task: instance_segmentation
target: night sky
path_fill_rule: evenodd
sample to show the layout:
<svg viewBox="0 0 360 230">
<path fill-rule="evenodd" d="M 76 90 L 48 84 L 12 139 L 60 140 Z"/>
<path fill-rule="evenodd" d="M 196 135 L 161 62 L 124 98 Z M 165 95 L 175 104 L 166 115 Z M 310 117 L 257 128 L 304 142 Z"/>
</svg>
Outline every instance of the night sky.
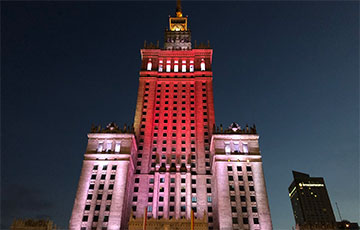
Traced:
<svg viewBox="0 0 360 230">
<path fill-rule="evenodd" d="M 229 125 L 233 120 L 243 125 L 256 123 L 260 137 L 260 144 L 274 230 L 290 229 L 295 224 L 287 189 L 292 180 L 291 169 L 307 173 L 313 176 L 324 177 L 335 214 L 339 220 L 334 202 L 338 203 L 343 218 L 359 222 L 359 2 L 344 1 L 288 2 L 279 1 L 273 2 L 204 2 L 184 1 L 183 13 L 188 16 L 193 41 L 209 43 L 214 50 L 213 60 L 215 111 L 217 124 Z M 73 205 L 89 131 L 92 123 L 105 125 L 113 120 L 120 125 L 132 123 L 135 111 L 140 63 L 140 51 L 145 41 L 163 44 L 163 31 L 168 25 L 168 15 L 175 13 L 175 1 L 160 2 L 1 2 L 1 225 L 6 230 L 15 217 L 50 218 L 63 228 L 67 228 Z"/>
</svg>

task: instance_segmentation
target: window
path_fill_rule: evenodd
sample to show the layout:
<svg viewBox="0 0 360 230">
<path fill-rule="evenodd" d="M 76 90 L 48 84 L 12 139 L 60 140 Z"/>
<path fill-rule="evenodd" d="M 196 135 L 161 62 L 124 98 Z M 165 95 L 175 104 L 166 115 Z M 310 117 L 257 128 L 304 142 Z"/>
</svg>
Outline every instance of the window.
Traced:
<svg viewBox="0 0 360 230">
<path fill-rule="evenodd" d="M 205 71 L 205 62 L 203 58 L 202 61 L 200 65 L 201 69 L 201 71 Z"/>
<path fill-rule="evenodd" d="M 148 206 L 147 209 L 148 212 L 152 212 L 152 206 Z"/>
<path fill-rule="evenodd" d="M 244 196 L 240 196 L 240 201 L 242 202 L 246 202 L 246 197 Z"/>
<path fill-rule="evenodd" d="M 170 196 L 170 202 L 174 202 L 175 201 L 175 197 L 174 196 Z"/>
<path fill-rule="evenodd" d="M 113 174 L 110 176 L 110 180 L 114 180 L 115 178 L 115 174 Z M 141 163 L 141 162 L 140 161 L 140 163 Z"/>
<path fill-rule="evenodd" d="M 97 200 L 102 200 L 102 194 L 98 194 L 97 196 Z"/>
<path fill-rule="evenodd" d="M 243 224 L 248 224 L 248 218 L 243 218 Z"/>
<path fill-rule="evenodd" d="M 239 186 L 239 190 L 241 191 L 245 191 L 244 186 Z"/>
<path fill-rule="evenodd" d="M 140 187 L 134 187 L 134 192 L 138 192 L 139 188 Z"/>
<path fill-rule="evenodd" d="M 251 191 L 255 191 L 254 188 L 254 186 L 249 186 L 249 190 Z"/>
<path fill-rule="evenodd" d="M 242 212 L 245 213 L 247 212 L 247 207 L 245 206 L 242 207 Z"/>
<path fill-rule="evenodd" d="M 244 153 L 248 153 L 248 145 L 247 144 L 243 144 L 243 151 Z"/>
<path fill-rule="evenodd" d="M 194 61 L 191 60 L 190 63 L 190 72 L 194 72 Z"/>
<path fill-rule="evenodd" d="M 133 198 L 133 202 L 137 202 L 137 196 L 134 196 Z"/>
<path fill-rule="evenodd" d="M 94 189 L 94 184 L 90 184 L 89 189 L 91 189 L 89 190 Z"/>
<path fill-rule="evenodd" d="M 103 222 L 108 222 L 109 216 L 104 216 L 104 218 Z"/>
<path fill-rule="evenodd" d="M 102 174 L 101 176 L 101 180 L 105 180 L 106 178 L 106 174 Z"/>
<path fill-rule="evenodd" d="M 149 180 L 149 184 L 153 184 L 154 182 L 154 178 L 150 178 Z"/>
<path fill-rule="evenodd" d="M 178 64 L 175 64 L 174 67 L 174 72 L 178 72 Z"/>
<path fill-rule="evenodd" d="M 159 206 L 159 212 L 162 212 L 163 211 L 163 207 L 161 206 Z M 161 218 L 160 215 L 159 218 Z"/>
<path fill-rule="evenodd" d="M 148 202 L 152 202 L 153 201 L 153 197 L 148 197 Z"/>
<path fill-rule="evenodd" d="M 210 203 L 212 202 L 212 197 L 211 196 L 207 196 L 207 202 Z"/>
<path fill-rule="evenodd" d="M 88 216 L 83 216 L 83 217 L 82 221 L 85 222 L 89 221 L 88 220 Z"/>
<path fill-rule="evenodd" d="M 251 170 L 252 172 L 251 166 L 247 166 L 246 169 L 246 170 L 250 172 Z"/>
<path fill-rule="evenodd" d="M 107 196 L 107 200 L 111 200 L 112 198 L 112 194 L 108 194 Z"/>
<path fill-rule="evenodd" d="M 192 197 L 192 203 L 196 203 L 197 202 L 197 198 L 196 197 Z"/>
<path fill-rule="evenodd" d="M 256 202 L 256 200 L 255 196 L 250 196 L 251 203 L 252 202 Z"/>
<path fill-rule="evenodd" d="M 184 64 L 184 61 L 182 65 L 182 72 L 186 72 L 186 64 Z M 186 62 L 185 63 L 186 63 Z"/>
<path fill-rule="evenodd" d="M 255 224 L 259 224 L 259 222 L 258 218 L 253 218 L 254 225 Z"/>
<path fill-rule="evenodd" d="M 150 71 L 151 71 L 152 65 L 151 59 L 150 58 L 147 64 L 147 70 Z"/>
<path fill-rule="evenodd" d="M 181 198 L 181 202 L 185 202 L 185 197 L 183 195 Z"/>
<path fill-rule="evenodd" d="M 232 166 L 227 166 L 227 170 L 230 171 L 232 171 Z"/>
<path fill-rule="evenodd" d="M 85 210 L 88 210 L 86 211 L 90 210 L 91 205 L 90 207 L 90 205 L 86 205 L 85 208 Z"/>
<path fill-rule="evenodd" d="M 243 176 L 238 175 L 240 176 L 238 176 L 238 181 L 243 181 Z"/>
<path fill-rule="evenodd" d="M 103 190 L 104 188 L 104 184 L 100 184 L 99 186 L 99 190 Z"/>
<path fill-rule="evenodd" d="M 234 180 L 233 176 L 228 176 L 228 180 L 231 181 L 233 181 Z"/>
<path fill-rule="evenodd" d="M 103 150 L 103 143 L 99 143 L 98 145 L 97 152 L 102 152 Z"/>
<path fill-rule="evenodd" d="M 174 206 L 170 206 L 170 212 L 174 212 Z"/>
<path fill-rule="evenodd" d="M 93 195 L 92 194 L 88 194 L 87 199 L 87 200 L 91 200 Z"/>
<path fill-rule="evenodd" d="M 210 206 L 208 206 L 208 212 L 212 212 L 212 207 Z"/>
<path fill-rule="evenodd" d="M 98 165 L 94 165 L 93 170 L 97 170 L 98 169 Z"/>
<path fill-rule="evenodd" d="M 132 211 L 135 212 L 137 208 L 137 206 L 132 206 Z"/>
<path fill-rule="evenodd" d="M 211 188 L 207 188 L 207 193 L 211 193 Z"/>
<path fill-rule="evenodd" d="M 171 70 L 171 66 L 172 65 L 168 64 L 166 66 L 166 72 L 170 72 Z"/>
<path fill-rule="evenodd" d="M 235 191 L 234 185 L 229 185 L 229 190 L 231 191 Z"/>
<path fill-rule="evenodd" d="M 232 218 L 232 223 L 234 224 L 238 224 L 238 219 L 235 217 Z"/>
<path fill-rule="evenodd" d="M 165 182 L 165 178 L 160 178 L 160 183 L 164 183 Z"/>
<path fill-rule="evenodd" d="M 160 64 L 158 70 L 160 72 L 164 71 L 163 70 L 163 66 L 164 65 Z"/>
<path fill-rule="evenodd" d="M 228 142 L 223 143 L 225 144 L 225 152 L 227 155 L 230 154 L 231 150 L 230 145 L 230 143 Z"/>
<path fill-rule="evenodd" d="M 253 177 L 252 176 L 248 176 L 248 181 L 253 181 Z"/>
<path fill-rule="evenodd" d="M 237 166 L 237 171 L 242 171 L 242 167 L 241 166 Z"/>
<path fill-rule="evenodd" d="M 163 202 L 164 201 L 164 197 L 163 196 L 159 196 L 159 202 Z"/>
<path fill-rule="evenodd" d="M 113 165 L 112 168 L 112 170 L 116 170 L 117 169 L 117 165 Z M 141 155 L 140 153 L 139 155 Z"/>
<path fill-rule="evenodd" d="M 257 207 L 252 207 L 252 211 L 253 213 L 257 213 Z"/>
</svg>

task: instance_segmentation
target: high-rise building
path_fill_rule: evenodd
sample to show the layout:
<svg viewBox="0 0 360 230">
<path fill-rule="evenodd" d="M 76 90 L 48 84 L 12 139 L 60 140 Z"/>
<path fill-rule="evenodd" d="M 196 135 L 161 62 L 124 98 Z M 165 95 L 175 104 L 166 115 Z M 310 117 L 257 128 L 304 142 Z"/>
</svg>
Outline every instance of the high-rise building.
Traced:
<svg viewBox="0 0 360 230">
<path fill-rule="evenodd" d="M 293 171 L 293 175 L 294 179 L 289 188 L 289 195 L 291 202 L 294 216 L 297 227 L 297 229 L 303 230 L 307 230 L 328 229 L 326 230 L 336 229 L 336 222 L 335 218 L 329 197 L 327 191 L 325 184 L 324 179 L 320 177 L 311 177 L 307 174 L 299 172 Z"/>
<path fill-rule="evenodd" d="M 192 45 L 191 32 L 188 27 L 188 17 L 183 16 L 181 6 L 178 0 L 175 17 L 169 17 L 169 28 L 165 32 L 165 43 L 163 47 L 145 43 L 141 53 L 141 66 L 134 126 L 121 128 L 112 123 L 105 128 L 93 127 L 88 135 L 88 143 L 69 228 L 75 230 L 109 230 L 128 229 L 128 219 L 141 218 L 146 214 L 149 219 L 173 219 L 190 218 L 192 209 L 197 220 L 207 216 L 209 229 L 220 229 L 225 230 L 238 229 L 271 230 L 272 226 L 259 146 L 259 138 L 255 126 L 242 128 L 234 122 L 229 128 L 215 127 L 213 88 L 212 55 L 213 51 L 208 44 Z"/>
</svg>

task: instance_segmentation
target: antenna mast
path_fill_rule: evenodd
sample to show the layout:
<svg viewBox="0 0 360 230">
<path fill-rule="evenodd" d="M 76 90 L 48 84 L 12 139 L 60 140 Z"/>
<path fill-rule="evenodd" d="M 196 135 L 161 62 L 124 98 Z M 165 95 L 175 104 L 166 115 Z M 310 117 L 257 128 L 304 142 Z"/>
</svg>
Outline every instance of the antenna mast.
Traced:
<svg viewBox="0 0 360 230">
<path fill-rule="evenodd" d="M 340 210 L 338 206 L 337 202 L 335 202 L 337 209 L 340 219 L 341 222 L 342 220 L 342 216 L 341 218 Z"/>
</svg>

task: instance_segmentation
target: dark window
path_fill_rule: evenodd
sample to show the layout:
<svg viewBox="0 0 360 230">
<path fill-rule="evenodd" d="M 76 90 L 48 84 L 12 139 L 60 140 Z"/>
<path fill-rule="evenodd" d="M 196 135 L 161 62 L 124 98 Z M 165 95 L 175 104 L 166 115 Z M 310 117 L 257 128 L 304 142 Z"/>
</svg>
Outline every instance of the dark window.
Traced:
<svg viewBox="0 0 360 230">
<path fill-rule="evenodd" d="M 174 196 L 170 196 L 170 202 L 174 202 L 175 201 L 175 197 Z"/>
<path fill-rule="evenodd" d="M 97 200 L 101 200 L 102 198 L 102 194 L 98 194 L 97 196 Z"/>
<path fill-rule="evenodd" d="M 211 193 L 211 188 L 207 188 L 207 193 Z"/>
<path fill-rule="evenodd" d="M 115 174 L 113 174 L 110 176 L 110 180 L 114 180 L 115 178 Z M 139 163 L 141 163 L 140 161 Z"/>
<path fill-rule="evenodd" d="M 244 196 L 240 196 L 241 203 L 242 202 L 246 202 L 246 197 Z"/>
<path fill-rule="evenodd" d="M 253 213 L 257 213 L 257 207 L 252 207 L 252 211 Z"/>
<path fill-rule="evenodd" d="M 253 218 L 254 224 L 259 224 L 259 222 L 258 218 Z"/>
<path fill-rule="evenodd" d="M 87 199 L 87 200 L 91 200 L 93 195 L 92 194 L 88 194 Z"/>
<path fill-rule="evenodd" d="M 233 176 L 228 176 L 228 180 L 231 181 L 233 181 L 234 180 Z"/>
<path fill-rule="evenodd" d="M 243 224 L 248 224 L 248 218 L 243 218 Z"/>
<path fill-rule="evenodd" d="M 256 200 L 255 196 L 250 196 L 251 203 L 252 202 L 256 202 Z"/>
<path fill-rule="evenodd" d="M 108 222 L 109 217 L 108 216 L 104 216 L 104 221 L 102 222 Z"/>
<path fill-rule="evenodd" d="M 239 190 L 241 191 L 245 191 L 244 186 L 239 186 Z"/>
<path fill-rule="evenodd" d="M 98 165 L 94 165 L 93 170 L 97 170 L 98 169 Z"/>
<path fill-rule="evenodd" d="M 85 208 L 85 210 L 88 210 L 86 211 L 90 210 L 91 205 L 90 207 L 90 205 L 86 205 Z"/>
<path fill-rule="evenodd" d="M 96 205 L 95 208 L 95 210 L 98 210 L 96 211 L 100 210 L 100 205 Z"/>
<path fill-rule="evenodd" d="M 241 181 L 243 181 L 243 176 L 238 176 L 238 180 Z"/>
<path fill-rule="evenodd" d="M 212 207 L 210 206 L 208 206 L 208 212 L 212 212 Z"/>
<path fill-rule="evenodd" d="M 242 211 L 243 213 L 247 212 L 247 207 L 243 206 L 245 207 L 242 207 Z"/>
<path fill-rule="evenodd" d="M 170 212 L 174 212 L 174 206 L 170 206 Z"/>
<path fill-rule="evenodd" d="M 94 184 L 90 184 L 89 189 L 94 189 Z"/>
<path fill-rule="evenodd" d="M 148 197 L 148 202 L 152 202 L 153 201 L 153 197 Z"/>
<path fill-rule="evenodd" d="M 235 217 L 232 218 L 232 223 L 234 224 L 238 224 L 238 219 Z"/>
<path fill-rule="evenodd" d="M 137 200 L 137 196 L 134 196 L 133 199 L 134 202 L 138 201 Z"/>
<path fill-rule="evenodd" d="M 134 187 L 134 192 L 138 192 L 139 188 L 140 187 Z"/>
<path fill-rule="evenodd" d="M 251 166 L 247 166 L 246 169 L 248 171 L 252 171 Z"/>
<path fill-rule="evenodd" d="M 103 190 L 104 188 L 104 184 L 100 184 L 99 186 L 99 190 Z"/>
<path fill-rule="evenodd" d="M 88 220 L 88 216 L 83 216 L 83 217 L 82 221 L 85 222 L 89 221 Z"/>
<path fill-rule="evenodd" d="M 252 176 L 248 176 L 248 181 L 253 181 L 253 177 Z"/>
<path fill-rule="evenodd" d="M 251 191 L 255 191 L 254 188 L 254 186 L 249 186 L 249 190 Z"/>
<path fill-rule="evenodd" d="M 93 174 L 91 177 L 92 180 L 95 180 L 96 178 L 96 174 Z"/>
</svg>

